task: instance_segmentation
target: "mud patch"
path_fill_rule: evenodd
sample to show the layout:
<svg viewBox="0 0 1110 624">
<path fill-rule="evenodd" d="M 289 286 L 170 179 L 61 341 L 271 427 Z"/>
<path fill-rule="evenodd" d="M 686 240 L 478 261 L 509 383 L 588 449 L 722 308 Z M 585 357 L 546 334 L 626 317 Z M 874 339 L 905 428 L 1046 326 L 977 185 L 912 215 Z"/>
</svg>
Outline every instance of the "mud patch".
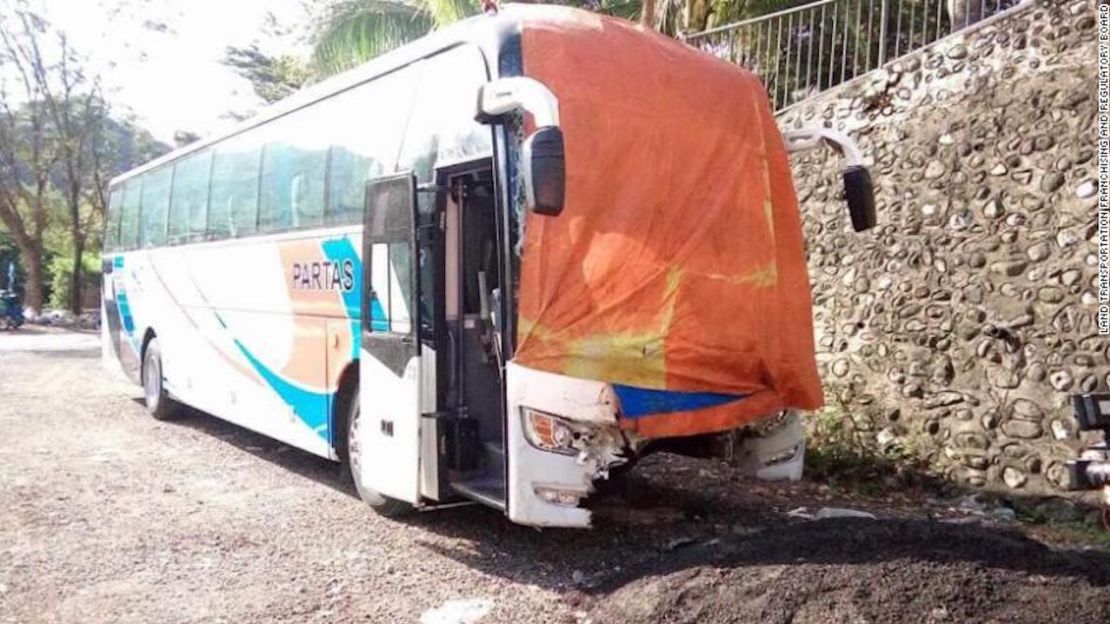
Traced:
<svg viewBox="0 0 1110 624">
<path fill-rule="evenodd" d="M 835 519 L 771 526 L 752 536 L 722 538 L 684 548 L 629 572 L 594 595 L 591 618 L 594 622 L 643 623 L 789 622 L 794 624 L 814 622 L 1110 622 L 1110 554 L 1057 550 L 1012 531 L 976 525 L 956 525 L 925 520 L 883 520 Z"/>
</svg>

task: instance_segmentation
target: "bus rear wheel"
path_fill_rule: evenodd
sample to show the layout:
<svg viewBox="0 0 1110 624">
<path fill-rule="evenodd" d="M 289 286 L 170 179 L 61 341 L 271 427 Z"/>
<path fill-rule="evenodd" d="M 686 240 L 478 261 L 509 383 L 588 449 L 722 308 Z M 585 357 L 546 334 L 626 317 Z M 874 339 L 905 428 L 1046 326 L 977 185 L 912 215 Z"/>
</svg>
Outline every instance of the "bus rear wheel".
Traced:
<svg viewBox="0 0 1110 624">
<path fill-rule="evenodd" d="M 415 509 L 408 503 L 385 496 L 368 487 L 364 486 L 361 481 L 361 461 L 362 457 L 358 434 L 360 424 L 360 392 L 356 389 L 351 397 L 347 421 L 347 446 L 346 450 L 347 458 L 347 466 L 359 497 L 378 514 L 387 517 L 399 517 L 411 512 Z"/>
<path fill-rule="evenodd" d="M 160 348 L 157 338 L 151 338 L 145 349 L 141 371 L 141 378 L 146 409 L 155 419 L 163 421 L 174 420 L 180 415 L 180 406 L 169 397 L 164 386 Z"/>
</svg>

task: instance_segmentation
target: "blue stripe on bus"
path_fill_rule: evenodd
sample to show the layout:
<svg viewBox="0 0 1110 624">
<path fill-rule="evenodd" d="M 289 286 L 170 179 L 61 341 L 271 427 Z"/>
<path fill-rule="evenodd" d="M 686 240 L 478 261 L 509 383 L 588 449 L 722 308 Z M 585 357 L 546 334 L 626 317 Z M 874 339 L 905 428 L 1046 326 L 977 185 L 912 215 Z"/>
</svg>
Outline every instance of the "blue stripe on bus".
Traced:
<svg viewBox="0 0 1110 624">
<path fill-rule="evenodd" d="M 116 293 L 116 298 L 119 311 L 124 330 L 130 335 L 134 332 L 134 322 L 131 313 L 129 302 L 126 293 L 121 290 Z"/>
<path fill-rule="evenodd" d="M 650 389 L 614 384 L 613 389 L 619 400 L 622 417 L 634 419 L 655 414 L 669 413 L 701 409 L 718 406 L 744 399 L 748 395 L 738 395 L 702 392 L 687 392 Z"/>
<path fill-rule="evenodd" d="M 128 297 L 122 286 L 119 287 L 115 295 L 117 309 L 121 323 L 127 342 L 137 355 L 140 351 L 140 346 L 134 334 L 135 326 Z M 123 268 L 124 264 L 124 257 L 120 255 L 113 258 L 112 262 L 114 270 Z"/>
<path fill-rule="evenodd" d="M 358 359 L 361 342 L 361 296 L 363 279 L 362 268 L 362 262 L 349 237 L 344 236 L 339 238 L 323 241 L 322 246 L 326 259 L 332 262 L 338 262 L 342 267 L 342 262 L 346 260 L 351 261 L 353 268 L 353 283 L 351 289 L 342 291 L 342 296 L 347 316 L 350 320 L 352 340 L 351 339 L 352 359 Z M 375 306 L 371 305 L 371 312 L 375 312 Z"/>
<path fill-rule="evenodd" d="M 330 394 L 311 391 L 292 384 L 273 371 L 254 356 L 238 339 L 234 339 L 236 346 L 257 372 L 279 396 L 282 400 L 292 408 L 296 416 L 318 435 L 323 439 L 327 440 L 328 418 L 327 408 L 329 404 Z"/>
</svg>

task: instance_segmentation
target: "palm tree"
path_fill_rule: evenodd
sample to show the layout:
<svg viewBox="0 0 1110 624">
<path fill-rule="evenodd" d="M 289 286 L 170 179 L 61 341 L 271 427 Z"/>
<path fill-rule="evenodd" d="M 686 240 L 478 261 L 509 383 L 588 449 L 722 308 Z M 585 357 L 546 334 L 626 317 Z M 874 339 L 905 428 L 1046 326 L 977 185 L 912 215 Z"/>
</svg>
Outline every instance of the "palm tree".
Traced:
<svg viewBox="0 0 1110 624">
<path fill-rule="evenodd" d="M 378 55 L 466 17 L 477 14 L 481 9 L 481 0 L 336 0 L 322 13 L 316 28 L 314 47 L 314 61 L 316 72 L 324 76 L 334 74 L 364 62 Z M 640 19 L 642 0 L 566 0 L 562 3 L 633 20 Z M 673 35 L 678 31 L 682 0 L 658 0 L 644 15 L 643 24 L 648 25 L 648 17 L 658 31 Z"/>
<path fill-rule="evenodd" d="M 317 72 L 324 75 L 335 74 L 422 36 L 436 29 L 477 13 L 479 9 L 477 3 L 471 0 L 339 0 L 325 9 L 318 23 L 313 54 Z"/>
</svg>

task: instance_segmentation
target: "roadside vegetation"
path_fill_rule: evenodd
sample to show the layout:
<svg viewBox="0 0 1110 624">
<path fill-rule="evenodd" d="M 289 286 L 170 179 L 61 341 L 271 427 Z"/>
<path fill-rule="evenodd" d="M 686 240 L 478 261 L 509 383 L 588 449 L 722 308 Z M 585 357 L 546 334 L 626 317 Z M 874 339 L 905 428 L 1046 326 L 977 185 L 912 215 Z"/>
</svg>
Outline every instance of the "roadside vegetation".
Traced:
<svg viewBox="0 0 1110 624">
<path fill-rule="evenodd" d="M 937 488 L 940 481 L 927 471 L 927 462 L 905 441 L 893 441 L 885 446 L 877 443 L 875 433 L 859 425 L 847 407 L 831 401 L 821 410 L 807 415 L 806 423 L 807 431 L 806 478 L 829 484 L 831 488 L 858 492 L 868 496 L 876 496 L 885 491 L 909 488 Z"/>
<path fill-rule="evenodd" d="M 94 297 L 85 297 L 86 291 L 95 295 L 108 182 L 113 176 L 169 149 L 111 108 L 98 76 L 88 71 L 82 51 L 75 49 L 63 32 L 18 0 L 1 0 L 0 9 L 0 219 L 0 289 L 9 287 L 9 268 L 24 292 L 24 306 L 37 313 L 46 305 L 67 309 L 76 314 Z"/>
</svg>

